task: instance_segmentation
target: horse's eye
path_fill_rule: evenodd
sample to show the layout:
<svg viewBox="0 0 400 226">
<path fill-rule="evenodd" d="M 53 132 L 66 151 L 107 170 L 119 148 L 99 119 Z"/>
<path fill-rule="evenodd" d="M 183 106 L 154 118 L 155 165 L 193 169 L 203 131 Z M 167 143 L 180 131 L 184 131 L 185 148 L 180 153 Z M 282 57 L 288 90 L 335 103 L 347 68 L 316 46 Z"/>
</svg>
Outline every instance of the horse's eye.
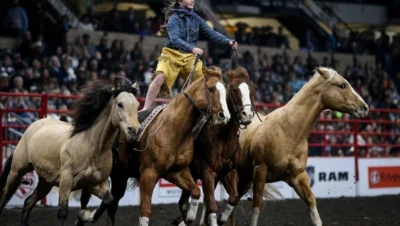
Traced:
<svg viewBox="0 0 400 226">
<path fill-rule="evenodd" d="M 123 104 L 122 103 L 118 103 L 117 105 L 119 108 L 123 108 Z"/>
<path fill-rule="evenodd" d="M 208 87 L 208 89 L 210 92 L 214 92 L 215 91 L 214 87 Z"/>
<path fill-rule="evenodd" d="M 341 84 L 340 86 L 339 84 L 339 88 L 344 89 L 346 88 L 346 85 L 345 84 Z"/>
</svg>

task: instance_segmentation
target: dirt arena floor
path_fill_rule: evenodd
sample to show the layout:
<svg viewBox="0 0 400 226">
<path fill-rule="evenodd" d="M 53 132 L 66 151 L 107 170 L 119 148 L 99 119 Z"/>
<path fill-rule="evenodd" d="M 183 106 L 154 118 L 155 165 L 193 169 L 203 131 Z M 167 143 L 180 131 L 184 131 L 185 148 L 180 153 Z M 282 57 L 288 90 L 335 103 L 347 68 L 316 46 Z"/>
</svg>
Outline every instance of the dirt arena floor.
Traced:
<svg viewBox="0 0 400 226">
<path fill-rule="evenodd" d="M 387 226 L 400 225 L 400 196 L 379 196 L 381 197 L 363 198 L 317 199 L 318 207 L 324 226 Z M 304 226 L 312 225 L 309 215 L 303 202 L 299 200 L 286 200 L 275 202 L 266 202 L 264 209 L 260 215 L 259 226 L 270 225 L 274 226 L 281 225 L 295 225 Z M 172 205 L 154 205 L 150 225 L 163 226 L 171 225 L 171 220 L 178 216 L 178 206 L 174 204 Z M 56 208 L 40 207 L 36 207 L 31 214 L 30 222 L 30 226 L 45 226 L 56 225 Z M 138 207 L 121 207 L 117 213 L 117 225 L 124 226 L 128 226 L 137 225 L 139 212 Z M 21 209 L 6 209 L 0 218 L 0 226 L 14 226 L 19 224 Z M 238 216 L 238 226 L 247 226 L 250 222 L 251 202 L 242 200 L 241 207 L 237 212 Z M 79 209 L 73 208 L 70 210 L 66 225 L 74 225 L 75 218 Z M 94 225 L 105 225 L 105 215 Z M 199 216 L 201 211 L 199 210 Z"/>
</svg>

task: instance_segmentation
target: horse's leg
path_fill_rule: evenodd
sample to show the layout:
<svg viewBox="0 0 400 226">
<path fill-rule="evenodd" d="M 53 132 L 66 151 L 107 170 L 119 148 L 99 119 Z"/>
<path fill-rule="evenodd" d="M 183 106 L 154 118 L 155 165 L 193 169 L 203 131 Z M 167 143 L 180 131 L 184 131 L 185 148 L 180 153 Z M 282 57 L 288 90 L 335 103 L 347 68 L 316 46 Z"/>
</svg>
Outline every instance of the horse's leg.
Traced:
<svg viewBox="0 0 400 226">
<path fill-rule="evenodd" d="M 174 219 L 172 223 L 175 225 L 182 225 L 184 224 L 184 220 L 186 217 L 186 216 L 188 209 L 189 204 L 190 192 L 186 190 L 182 190 L 182 192 L 179 200 L 178 203 L 181 215 L 182 216 L 175 219 Z"/>
<path fill-rule="evenodd" d="M 237 185 L 238 193 L 238 201 L 239 203 L 242 196 L 247 193 L 250 188 L 252 184 L 252 180 L 251 176 L 247 175 L 242 175 L 238 174 L 239 178 Z M 229 218 L 229 225 L 231 226 L 235 226 L 236 224 L 235 207 L 234 209 L 230 215 Z"/>
<path fill-rule="evenodd" d="M 31 212 L 34 207 L 38 201 L 46 196 L 51 190 L 53 186 L 53 185 L 47 182 L 43 179 L 39 177 L 39 181 L 37 186 L 32 194 L 25 200 L 24 205 L 22 212 L 21 222 L 20 225 L 23 226 L 27 226 L 28 219 Z"/>
<path fill-rule="evenodd" d="M 92 187 L 87 188 L 88 191 L 92 194 L 96 196 L 100 199 L 106 204 L 110 204 L 113 200 L 113 196 L 111 194 L 110 187 L 110 183 L 108 179 L 105 180 L 99 184 Z M 79 212 L 78 217 L 81 221 L 88 222 L 93 222 L 94 220 L 94 216 L 96 212 L 96 210 L 92 211 L 90 210 L 84 209 Z"/>
<path fill-rule="evenodd" d="M 91 195 L 86 189 L 82 189 L 81 192 L 80 202 L 81 204 L 81 210 L 79 211 L 86 210 L 88 202 L 89 202 Z M 84 226 L 84 223 L 78 216 L 77 219 L 75 223 L 75 226 Z"/>
<path fill-rule="evenodd" d="M 7 160 L 4 173 L 3 171 L 0 179 L 5 180 L 6 177 L 6 182 L 1 192 L 0 203 L 0 215 L 4 208 L 20 185 L 22 177 L 27 173 L 33 170 L 33 166 L 31 165 L 27 156 L 22 149 L 23 145 L 18 145 L 12 156 Z"/>
<path fill-rule="evenodd" d="M 206 226 L 206 223 L 204 223 L 208 220 L 206 218 L 207 207 L 206 202 L 205 204 L 204 199 L 203 197 L 203 202 L 202 211 L 199 224 L 201 226 Z M 220 180 L 216 180 L 214 184 L 215 185 L 214 188 L 214 192 L 215 190 L 215 189 L 219 181 Z"/>
<path fill-rule="evenodd" d="M 60 226 L 64 226 L 65 221 L 68 216 L 68 205 L 69 199 L 73 185 L 74 181 L 74 179 L 69 170 L 65 171 L 61 170 L 61 174 L 59 186 L 59 202 L 57 215 L 58 221 L 58 225 Z"/>
<path fill-rule="evenodd" d="M 149 224 L 149 218 L 151 214 L 151 203 L 153 191 L 156 184 L 159 178 L 159 176 L 155 169 L 147 168 L 141 173 L 140 182 L 140 191 L 141 205 L 140 203 L 141 215 L 139 221 L 139 226 L 148 226 Z"/>
<path fill-rule="evenodd" d="M 229 195 L 228 203 L 224 210 L 221 214 L 218 220 L 218 224 L 222 226 L 225 222 L 226 223 L 234 208 L 238 203 L 239 201 L 239 197 L 237 187 L 237 181 L 238 177 L 237 172 L 238 171 L 234 170 L 230 172 L 229 172 L 222 181 L 223 184 Z"/>
<path fill-rule="evenodd" d="M 12 196 L 18 188 L 19 185 L 24 174 L 23 174 L 19 172 L 11 171 L 9 175 L 8 176 L 6 184 L 3 190 L 0 202 L 0 215 L 3 210 L 6 204 L 8 203 Z"/>
<path fill-rule="evenodd" d="M 317 205 L 316 201 L 315 196 L 311 190 L 309 181 L 309 177 L 305 171 L 304 171 L 291 181 L 288 184 L 294 188 L 296 192 L 299 196 L 306 204 L 308 206 L 312 221 L 315 226 L 322 226 L 322 222 L 317 209 Z"/>
<path fill-rule="evenodd" d="M 206 166 L 205 167 L 203 173 L 203 184 L 204 202 L 207 208 L 206 210 L 208 214 L 208 224 L 212 226 L 217 226 L 217 213 L 218 207 L 215 198 L 214 191 L 216 178 L 216 174 L 210 167 Z"/>
<path fill-rule="evenodd" d="M 173 183 L 177 186 L 183 190 L 190 191 L 191 195 L 191 201 L 189 209 L 187 213 L 186 219 L 189 223 L 193 222 L 196 218 L 199 203 L 199 199 L 201 194 L 200 189 L 195 182 L 192 176 L 189 168 L 185 168 L 185 169 L 176 173 L 172 173 L 167 175 L 166 179 Z"/>
<path fill-rule="evenodd" d="M 118 204 L 120 199 L 124 196 L 126 190 L 127 184 L 127 182 L 129 178 L 128 176 L 125 177 L 116 179 L 116 178 L 112 179 L 112 191 L 111 191 L 114 198 L 113 202 L 106 206 L 107 210 L 107 216 L 108 214 L 107 225 L 110 226 L 114 226 L 115 224 L 115 215 L 118 208 Z M 97 219 L 101 216 L 96 213 L 95 215 L 95 219 Z M 107 205 L 102 202 L 101 206 L 99 208 L 100 210 L 102 205 L 103 206 Z"/>
<path fill-rule="evenodd" d="M 257 226 L 258 219 L 263 203 L 263 194 L 266 178 L 267 172 L 267 168 L 265 164 L 261 164 L 263 165 L 259 165 L 255 166 L 253 176 L 253 181 L 254 185 L 253 186 L 253 210 L 252 215 L 251 226 Z"/>
</svg>

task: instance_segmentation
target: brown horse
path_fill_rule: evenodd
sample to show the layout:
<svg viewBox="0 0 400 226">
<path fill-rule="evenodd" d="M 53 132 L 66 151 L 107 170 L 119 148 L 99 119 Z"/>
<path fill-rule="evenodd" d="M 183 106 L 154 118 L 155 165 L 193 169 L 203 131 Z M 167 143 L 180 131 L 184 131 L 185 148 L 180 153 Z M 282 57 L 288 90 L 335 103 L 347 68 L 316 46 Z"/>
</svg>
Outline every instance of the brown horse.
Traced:
<svg viewBox="0 0 400 226">
<path fill-rule="evenodd" d="M 193 157 L 193 137 L 192 130 L 196 124 L 196 120 L 203 115 L 210 118 L 214 126 L 223 126 L 229 121 L 230 116 L 226 101 L 226 91 L 222 79 L 221 72 L 203 67 L 203 71 L 204 77 L 195 81 L 182 93 L 173 98 L 165 107 L 154 119 L 144 132 L 143 136 L 139 142 L 127 143 L 120 149 L 118 159 L 120 163 L 114 164 L 113 171 L 111 174 L 112 186 L 112 193 L 115 199 L 110 205 L 104 202 L 95 211 L 83 210 L 78 217 L 80 220 L 92 222 L 96 220 L 108 208 L 108 224 L 114 225 L 114 217 L 118 204 L 119 199 L 123 196 L 126 188 L 126 184 L 129 177 L 138 178 L 140 182 L 141 214 L 139 221 L 139 226 L 148 226 L 151 212 L 151 199 L 154 187 L 160 178 L 164 178 L 175 184 L 183 190 L 190 192 L 192 199 L 198 201 L 200 197 L 200 190 L 194 180 L 190 172 L 189 165 L 192 161 Z M 197 212 L 198 205 L 191 205 L 190 211 Z M 136 152 L 132 149 L 141 149 L 143 152 Z M 81 200 L 86 201 L 87 197 L 82 196 Z M 85 207 L 84 202 L 81 207 Z"/>
<path fill-rule="evenodd" d="M 36 121 L 29 126 L 22 137 L 13 153 L 7 161 L 5 168 L 0 180 L 0 185 L 2 189 L 0 213 L 17 188 L 23 176 L 28 172 L 35 170 L 39 177 L 38 185 L 32 194 L 25 201 L 20 225 L 27 225 L 29 214 L 37 202 L 48 194 L 53 186 L 59 186 L 59 194 L 58 225 L 63 225 L 68 215 L 68 202 L 71 191 L 84 188 L 104 201 L 108 203 L 112 200 L 108 178 L 112 168 L 112 159 L 111 146 L 117 134 L 118 129 L 123 130 L 129 140 L 135 140 L 140 129 L 137 112 L 139 104 L 134 95 L 137 91 L 136 84 L 132 85 L 131 81 L 117 76 L 114 83 L 99 80 L 89 84 L 82 97 L 76 101 L 72 125 L 58 120 L 47 118 Z"/>
<path fill-rule="evenodd" d="M 231 212 L 239 201 L 237 190 L 237 178 L 236 165 L 240 159 L 239 140 L 239 127 L 249 125 L 254 114 L 253 107 L 254 96 L 255 90 L 249 79 L 248 71 L 244 68 L 233 64 L 232 69 L 226 72 L 228 80 L 227 89 L 228 94 L 227 97 L 228 106 L 232 116 L 231 120 L 223 127 L 216 127 L 209 125 L 206 128 L 195 142 L 195 158 L 191 166 L 192 175 L 197 179 L 201 179 L 204 195 L 204 206 L 207 206 L 208 214 L 208 224 L 212 226 L 217 226 L 217 206 L 214 193 L 217 181 L 221 181 L 225 187 L 229 187 L 229 198 L 227 207 L 218 220 L 220 224 L 226 222 Z M 187 212 L 188 203 L 190 195 L 188 192 L 183 191 L 179 200 L 179 204 L 183 220 L 186 216 L 189 218 L 196 213 Z M 178 225 L 183 225 L 186 223 L 182 222 Z"/>
<path fill-rule="evenodd" d="M 317 208 L 316 199 L 310 188 L 309 178 L 305 170 L 308 156 L 308 137 L 318 117 L 323 110 L 330 109 L 350 114 L 357 118 L 365 117 L 369 110 L 368 106 L 345 79 L 335 71 L 331 69 L 320 67 L 312 78 L 285 106 L 278 109 L 265 116 L 261 124 L 258 119 L 254 119 L 247 129 L 240 136 L 240 145 L 244 155 L 237 167 L 239 177 L 238 186 L 239 197 L 243 196 L 249 189 L 253 182 L 253 206 L 251 226 L 256 226 L 263 203 L 263 195 L 265 183 L 270 183 L 278 181 L 284 181 L 294 188 L 296 192 L 309 208 L 310 213 L 313 224 L 318 226 L 322 225 Z M 232 213 L 231 226 L 236 224 Z"/>
</svg>

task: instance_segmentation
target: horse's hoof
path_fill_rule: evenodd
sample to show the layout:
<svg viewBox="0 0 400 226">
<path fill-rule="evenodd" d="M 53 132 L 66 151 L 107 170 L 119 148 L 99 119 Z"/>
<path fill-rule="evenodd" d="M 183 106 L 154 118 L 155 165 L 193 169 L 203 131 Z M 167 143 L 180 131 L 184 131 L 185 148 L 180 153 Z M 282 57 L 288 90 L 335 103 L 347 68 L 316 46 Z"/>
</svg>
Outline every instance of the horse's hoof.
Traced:
<svg viewBox="0 0 400 226">
<path fill-rule="evenodd" d="M 84 226 L 84 223 L 80 220 L 78 219 L 76 220 L 74 225 L 77 226 Z"/>
<path fill-rule="evenodd" d="M 179 225 L 181 221 L 182 222 L 183 221 L 181 217 L 178 217 L 176 218 L 172 220 L 171 219 L 171 224 L 174 225 Z"/>
<path fill-rule="evenodd" d="M 82 221 L 83 222 L 94 222 L 94 216 L 96 212 L 96 210 L 91 211 L 91 210 L 86 209 L 84 210 L 80 210 L 79 214 L 78 215 L 78 219 Z"/>
<path fill-rule="evenodd" d="M 114 199 L 111 193 L 106 193 L 103 198 L 102 200 L 104 203 L 108 205 L 112 203 Z"/>
</svg>

